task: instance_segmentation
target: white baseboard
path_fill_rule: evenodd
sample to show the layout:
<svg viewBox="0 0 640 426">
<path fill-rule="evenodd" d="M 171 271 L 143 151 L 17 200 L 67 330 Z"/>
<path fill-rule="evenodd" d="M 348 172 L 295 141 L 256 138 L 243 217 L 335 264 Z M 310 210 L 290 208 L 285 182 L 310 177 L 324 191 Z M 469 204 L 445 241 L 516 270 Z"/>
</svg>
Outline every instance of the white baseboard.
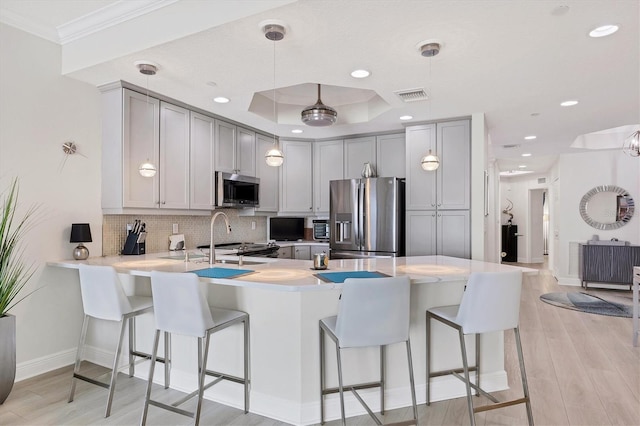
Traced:
<svg viewBox="0 0 640 426">
<path fill-rule="evenodd" d="M 73 364 L 75 360 L 78 349 L 74 347 L 54 354 L 20 363 L 16 366 L 16 377 L 15 381 L 17 382 L 60 368 Z M 93 346 L 86 345 L 83 352 L 83 360 L 109 368 L 111 368 L 113 363 L 113 353 Z"/>
<path fill-rule="evenodd" d="M 64 351 L 27 361 L 17 364 L 15 382 L 18 382 L 71 364 L 75 361 L 76 349 L 72 348 Z"/>
</svg>

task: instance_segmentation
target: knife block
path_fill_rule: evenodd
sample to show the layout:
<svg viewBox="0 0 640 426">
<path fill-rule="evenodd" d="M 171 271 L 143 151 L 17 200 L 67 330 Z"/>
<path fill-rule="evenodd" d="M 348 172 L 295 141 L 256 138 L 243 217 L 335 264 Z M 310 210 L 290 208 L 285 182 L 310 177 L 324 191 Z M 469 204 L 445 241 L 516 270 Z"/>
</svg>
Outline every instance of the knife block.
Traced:
<svg viewBox="0 0 640 426">
<path fill-rule="evenodd" d="M 146 245 L 145 241 L 146 233 L 142 233 L 138 234 L 134 233 L 129 233 L 126 240 L 124 247 L 122 251 L 122 255 L 141 255 L 145 254 L 146 250 Z"/>
</svg>

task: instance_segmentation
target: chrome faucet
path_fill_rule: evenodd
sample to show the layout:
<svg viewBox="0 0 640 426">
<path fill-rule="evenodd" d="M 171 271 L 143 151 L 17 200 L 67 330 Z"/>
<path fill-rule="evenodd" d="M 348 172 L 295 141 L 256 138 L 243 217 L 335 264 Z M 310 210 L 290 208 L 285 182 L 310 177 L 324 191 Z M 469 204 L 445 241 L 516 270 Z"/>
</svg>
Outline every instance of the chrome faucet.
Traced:
<svg viewBox="0 0 640 426">
<path fill-rule="evenodd" d="M 220 211 L 213 215 L 211 220 L 210 227 L 210 247 L 209 262 L 210 266 L 215 265 L 215 256 L 214 233 L 214 225 L 215 221 L 218 216 L 222 215 L 225 222 L 225 225 L 227 230 L 227 234 L 231 233 L 231 228 L 228 220 L 228 216 L 224 212 Z"/>
</svg>

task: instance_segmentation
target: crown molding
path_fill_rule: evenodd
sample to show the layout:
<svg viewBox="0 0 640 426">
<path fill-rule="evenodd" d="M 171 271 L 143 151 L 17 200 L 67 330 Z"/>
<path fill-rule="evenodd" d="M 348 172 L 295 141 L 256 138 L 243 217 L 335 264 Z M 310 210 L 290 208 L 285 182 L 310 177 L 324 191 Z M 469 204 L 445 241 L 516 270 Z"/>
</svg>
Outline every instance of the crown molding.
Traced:
<svg viewBox="0 0 640 426">
<path fill-rule="evenodd" d="M 0 9 L 0 22 L 53 42 L 59 44 L 60 40 L 57 32 L 48 26 L 39 24 L 25 18 L 24 17 L 9 10 L 4 9 Z"/>
<path fill-rule="evenodd" d="M 63 45 L 69 43 L 105 29 L 152 12 L 175 3 L 180 0 L 139 0 L 134 2 L 121 0 L 117 2 L 102 8 L 57 27 L 59 39 L 59 43 Z"/>
</svg>

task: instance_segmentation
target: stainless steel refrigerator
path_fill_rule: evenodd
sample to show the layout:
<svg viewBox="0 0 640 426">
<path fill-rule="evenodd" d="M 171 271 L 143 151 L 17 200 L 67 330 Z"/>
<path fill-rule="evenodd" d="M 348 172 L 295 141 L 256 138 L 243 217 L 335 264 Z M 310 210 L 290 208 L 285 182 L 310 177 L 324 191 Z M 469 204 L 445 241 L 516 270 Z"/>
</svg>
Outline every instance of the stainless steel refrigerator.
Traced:
<svg viewBox="0 0 640 426">
<path fill-rule="evenodd" d="M 330 257 L 334 259 L 377 257 L 388 257 L 405 256 L 404 196 L 405 180 L 394 177 L 379 177 L 330 181 Z"/>
</svg>

